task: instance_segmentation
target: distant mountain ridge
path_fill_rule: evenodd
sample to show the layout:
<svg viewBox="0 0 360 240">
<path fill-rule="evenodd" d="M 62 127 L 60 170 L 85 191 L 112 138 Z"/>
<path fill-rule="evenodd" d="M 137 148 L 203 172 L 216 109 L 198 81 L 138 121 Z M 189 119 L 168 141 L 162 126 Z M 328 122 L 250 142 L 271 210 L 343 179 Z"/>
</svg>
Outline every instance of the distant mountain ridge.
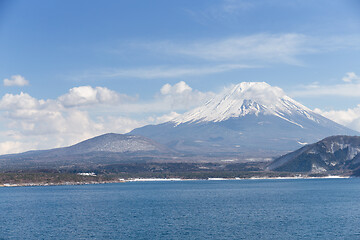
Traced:
<svg viewBox="0 0 360 240">
<path fill-rule="evenodd" d="M 101 135 L 84 141 L 74 145 L 60 150 L 65 150 L 64 153 L 69 154 L 81 154 L 95 152 L 112 152 L 116 153 L 133 152 L 137 152 L 141 151 L 145 152 L 149 152 L 153 151 L 161 153 L 170 151 L 170 149 L 150 139 L 144 137 L 131 135 L 118 134 L 112 133 Z"/>
<path fill-rule="evenodd" d="M 97 164 L 112 163 L 124 161 L 143 161 L 143 159 L 151 159 L 154 157 L 161 159 L 163 155 L 170 156 L 174 155 L 174 151 L 165 146 L 145 137 L 121 134 L 109 133 L 86 140 L 74 145 L 67 147 L 44 150 L 29 151 L 24 153 L 4 155 L 0 156 L 0 167 L 13 166 L 37 166 L 55 165 L 82 164 Z"/>
<path fill-rule="evenodd" d="M 352 171 L 360 169 L 360 136 L 332 136 L 315 143 L 307 145 L 295 151 L 275 159 L 267 168 L 269 170 L 295 172 L 307 172 L 318 173 L 330 171 L 341 171 L 350 170 Z"/>
<path fill-rule="evenodd" d="M 241 155 L 245 157 L 278 156 L 296 149 L 304 144 L 317 141 L 327 136 L 343 134 L 348 135 L 355 135 L 359 133 L 338 124 L 314 112 L 287 96 L 280 88 L 271 86 L 264 82 L 244 82 L 225 90 L 202 106 L 183 114 L 169 122 L 157 125 L 150 125 L 133 130 L 129 134 L 145 136 L 176 150 L 188 153 Z"/>
<path fill-rule="evenodd" d="M 150 125 L 135 129 L 127 134 L 117 134 L 111 133 L 92 138 L 74 145 L 67 147 L 0 156 L 0 168 L 15 166 L 46 167 L 82 166 L 82 167 L 131 162 L 208 162 L 235 161 L 239 162 L 268 161 L 295 150 L 308 143 L 315 142 L 332 135 L 359 135 L 359 133 L 338 124 L 312 111 L 284 94 L 280 88 L 273 87 L 264 82 L 260 83 L 241 83 L 223 91 L 205 104 L 170 121 L 159 125 Z M 332 169 L 330 165 L 324 165 L 319 162 L 310 169 L 307 165 L 306 171 L 319 171 Z M 286 165 L 281 164 L 286 160 L 278 160 L 269 166 L 269 170 L 278 170 Z"/>
<path fill-rule="evenodd" d="M 112 133 L 108 133 L 102 135 L 91 138 L 71 146 L 46 150 L 31 151 L 20 154 L 26 155 L 30 155 L 34 154 L 41 155 L 59 155 L 64 156 L 81 154 L 85 154 L 97 152 L 127 153 L 136 152 L 168 152 L 172 150 L 148 138 L 140 136 L 129 135 Z"/>
</svg>

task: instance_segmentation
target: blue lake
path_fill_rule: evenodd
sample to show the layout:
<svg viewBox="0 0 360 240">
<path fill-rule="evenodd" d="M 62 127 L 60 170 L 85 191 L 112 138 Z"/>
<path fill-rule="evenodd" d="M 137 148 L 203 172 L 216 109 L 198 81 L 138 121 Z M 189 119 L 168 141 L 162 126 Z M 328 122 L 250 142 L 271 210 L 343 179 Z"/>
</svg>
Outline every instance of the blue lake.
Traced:
<svg viewBox="0 0 360 240">
<path fill-rule="evenodd" d="M 212 181 L 154 182 L 134 182 L 114 184 L 71 186 L 26 187 L 0 188 L 0 239 L 360 239 L 360 179 L 305 179 L 301 180 L 246 180 Z"/>
</svg>

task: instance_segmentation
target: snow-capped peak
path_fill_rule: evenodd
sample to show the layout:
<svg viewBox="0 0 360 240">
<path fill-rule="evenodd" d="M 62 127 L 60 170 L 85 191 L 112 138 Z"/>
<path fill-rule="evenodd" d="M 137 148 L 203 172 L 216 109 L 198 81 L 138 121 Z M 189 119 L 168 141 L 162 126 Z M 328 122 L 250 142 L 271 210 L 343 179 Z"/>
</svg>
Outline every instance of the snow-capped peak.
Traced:
<svg viewBox="0 0 360 240">
<path fill-rule="evenodd" d="M 190 122 L 209 121 L 218 122 L 226 120 L 230 118 L 241 117 L 249 114 L 253 114 L 257 116 L 260 114 L 269 115 L 274 115 L 285 120 L 301 127 L 303 126 L 297 122 L 290 116 L 301 115 L 313 121 L 317 121 L 313 112 L 309 109 L 287 96 L 280 87 L 273 87 L 264 82 L 243 82 L 225 89 L 222 93 L 216 96 L 204 105 L 186 113 L 172 120 L 174 122 L 178 125 L 178 124 Z"/>
</svg>

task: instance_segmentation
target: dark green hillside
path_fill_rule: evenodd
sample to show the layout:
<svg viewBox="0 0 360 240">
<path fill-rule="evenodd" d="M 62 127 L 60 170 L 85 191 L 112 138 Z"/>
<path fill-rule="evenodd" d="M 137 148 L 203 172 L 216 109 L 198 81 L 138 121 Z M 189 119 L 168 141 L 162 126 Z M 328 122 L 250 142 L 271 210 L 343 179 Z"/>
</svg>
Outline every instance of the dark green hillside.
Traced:
<svg viewBox="0 0 360 240">
<path fill-rule="evenodd" d="M 332 171 L 340 171 L 347 172 L 355 170 L 360 166 L 360 136 L 333 136 L 324 139 L 316 143 L 305 146 L 300 149 L 275 159 L 267 168 L 267 170 L 297 172 L 311 172 L 316 173 Z"/>
</svg>

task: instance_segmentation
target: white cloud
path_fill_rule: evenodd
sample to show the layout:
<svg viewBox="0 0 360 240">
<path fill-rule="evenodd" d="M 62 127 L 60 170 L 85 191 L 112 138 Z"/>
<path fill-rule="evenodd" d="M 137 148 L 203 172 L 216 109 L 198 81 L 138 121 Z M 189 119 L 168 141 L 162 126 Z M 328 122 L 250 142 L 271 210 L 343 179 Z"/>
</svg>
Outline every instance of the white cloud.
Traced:
<svg viewBox="0 0 360 240">
<path fill-rule="evenodd" d="M 29 85 L 29 81 L 24 78 L 23 76 L 19 75 L 14 75 L 9 79 L 7 79 L 7 78 L 3 80 L 4 87 L 5 86 L 22 86 Z"/>
<path fill-rule="evenodd" d="M 104 123 L 98 121 L 90 116 L 87 110 L 80 110 L 76 108 L 69 108 L 63 105 L 61 101 L 55 99 L 39 100 L 26 93 L 18 94 L 5 94 L 0 100 L 0 118 L 8 130 L 0 139 L 0 153 L 18 152 L 26 150 L 50 148 L 70 145 L 87 138 L 95 136 L 105 132 Z M 99 88 L 100 94 L 97 95 L 94 104 L 111 101 L 106 97 L 111 96 L 108 90 Z M 92 101 L 91 94 L 84 94 L 86 100 Z M 68 98 L 64 98 L 64 104 L 68 100 L 72 98 L 68 96 Z M 82 100 L 82 104 L 86 103 Z"/>
<path fill-rule="evenodd" d="M 1 154 L 19 153 L 27 150 L 36 148 L 36 146 L 35 144 L 19 142 L 20 141 L 7 141 L 3 142 L 0 142 L 0 154 L 3 155 Z"/>
<path fill-rule="evenodd" d="M 2 121 L 6 123 L 7 129 L 11 130 L 9 134 L 3 135 L 0 139 L 1 144 L 0 147 L 0 152 L 11 151 L 17 152 L 26 150 L 37 149 L 43 149 L 70 145 L 87 138 L 95 136 L 104 132 L 104 128 L 103 124 L 93 120 L 86 111 L 82 111 L 75 109 L 67 109 L 59 105 L 54 106 L 53 103 L 49 104 L 35 106 L 32 108 L 7 109 L 2 115 Z M 10 150 L 8 147 L 8 143 L 5 142 L 17 142 Z"/>
<path fill-rule="evenodd" d="M 358 76 L 353 72 L 349 72 L 341 79 L 345 82 L 349 82 L 348 83 L 355 81 L 360 81 L 360 77 Z"/>
<path fill-rule="evenodd" d="M 161 94 L 165 95 L 170 93 L 171 92 L 172 86 L 171 85 L 167 83 L 168 84 L 163 85 L 163 86 L 160 90 Z"/>
<path fill-rule="evenodd" d="M 16 95 L 10 94 L 6 94 L 1 98 L 0 103 L 0 109 L 28 109 L 35 108 L 45 103 L 43 100 L 38 100 L 30 96 L 29 94 L 21 92 L 21 93 Z"/>
<path fill-rule="evenodd" d="M 164 84 L 160 91 L 162 95 L 177 94 L 181 94 L 187 91 L 191 92 L 192 90 L 192 88 L 183 81 L 181 81 L 172 86 L 169 84 Z"/>
<path fill-rule="evenodd" d="M 180 114 L 176 112 L 173 111 L 168 114 L 163 115 L 156 118 L 156 124 L 162 123 L 170 121 L 179 116 L 180 116 Z"/>
<path fill-rule="evenodd" d="M 201 92 L 193 89 L 183 81 L 181 81 L 173 85 L 167 84 L 163 85 L 160 91 L 161 94 L 157 98 L 163 103 L 162 105 L 172 111 L 177 110 L 189 110 L 202 104 L 203 104 L 212 97 L 215 95 L 211 92 Z"/>
<path fill-rule="evenodd" d="M 151 123 L 152 122 L 147 119 L 143 120 L 137 120 L 132 118 L 119 116 L 116 117 L 112 116 L 105 117 L 107 118 L 101 120 L 104 126 L 104 129 L 106 129 L 106 132 L 125 133 L 127 133 L 134 129 Z"/>
<path fill-rule="evenodd" d="M 73 88 L 67 93 L 55 99 L 37 99 L 26 93 L 12 94 L 5 94 L 0 100 L 0 120 L 4 129 L 0 129 L 0 154 L 20 152 L 37 149 L 44 149 L 67 146 L 92 137 L 109 132 L 126 133 L 135 128 L 150 124 L 155 124 L 168 121 L 178 116 L 177 110 L 188 110 L 203 103 L 214 94 L 210 92 L 202 92 L 192 89 L 186 82 L 182 81 L 173 85 L 165 83 L 153 100 L 144 102 L 136 101 L 129 97 L 106 88 L 98 87 L 82 86 Z"/>
<path fill-rule="evenodd" d="M 150 100 L 142 101 L 139 99 L 134 100 L 133 98 L 125 98 L 126 101 L 121 101 L 115 104 L 110 103 L 99 106 L 97 104 L 91 105 L 84 105 L 75 106 L 75 108 L 80 107 L 84 110 L 85 109 L 91 110 L 91 112 L 103 115 L 113 115 L 115 114 L 125 116 L 134 115 L 138 118 L 141 114 L 141 117 L 148 116 L 152 114 L 166 114 L 172 111 L 182 112 L 188 110 L 189 110 L 202 104 L 215 95 L 211 92 L 203 92 L 192 89 L 189 85 L 182 81 L 173 85 L 169 84 L 165 84 L 160 88 L 158 93 Z"/>
<path fill-rule="evenodd" d="M 76 109 L 66 109 L 58 102 L 54 100 L 38 100 L 25 93 L 21 93 L 16 95 L 8 94 L 4 95 L 0 101 L 0 109 L 5 112 L 1 115 L 8 120 L 8 126 L 24 135 L 37 135 L 53 133 L 60 133 L 70 131 L 76 133 L 82 133 L 89 124 L 89 118 L 86 112 L 83 112 Z"/>
<path fill-rule="evenodd" d="M 278 101 L 278 98 L 283 96 L 285 95 L 284 91 L 280 88 L 275 86 L 271 86 L 264 82 L 261 83 L 263 84 L 256 84 L 248 86 L 247 90 L 243 93 L 241 95 L 241 99 L 252 99 L 259 103 L 265 104 L 266 105 L 270 105 Z M 231 86 L 224 89 L 225 93 L 229 91 L 235 87 L 236 86 L 232 85 Z"/>
<path fill-rule="evenodd" d="M 110 104 L 117 103 L 121 100 L 129 99 L 131 98 L 124 94 L 120 94 L 107 88 L 103 87 L 96 87 L 94 88 L 90 86 L 81 86 L 79 87 L 75 87 L 70 89 L 68 93 L 59 97 L 58 99 L 64 106 L 68 107 L 77 106 L 81 106 L 93 104 Z"/>
<path fill-rule="evenodd" d="M 360 105 L 358 105 L 358 106 L 354 108 L 350 108 L 346 110 L 338 110 L 324 111 L 317 108 L 313 110 L 315 111 L 315 112 L 324 116 L 340 124 L 360 132 Z"/>
</svg>

